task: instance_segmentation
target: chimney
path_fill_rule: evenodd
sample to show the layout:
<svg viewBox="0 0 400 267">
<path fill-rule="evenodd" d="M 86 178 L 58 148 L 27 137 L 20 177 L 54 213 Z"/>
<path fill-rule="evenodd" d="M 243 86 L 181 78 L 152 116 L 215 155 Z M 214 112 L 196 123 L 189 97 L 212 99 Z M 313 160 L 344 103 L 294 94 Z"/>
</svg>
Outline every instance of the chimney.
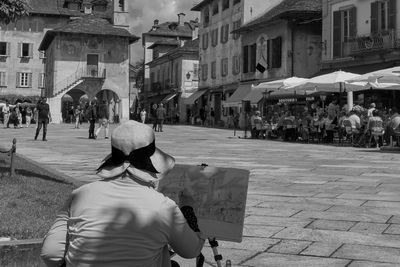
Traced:
<svg viewBox="0 0 400 267">
<path fill-rule="evenodd" d="M 158 27 L 159 21 L 157 18 L 155 21 L 154 19 L 154 23 L 152 29 L 152 30 L 156 30 Z"/>
<path fill-rule="evenodd" d="M 178 25 L 181 26 L 183 25 L 183 17 L 186 15 L 183 13 L 179 13 L 178 16 Z"/>
</svg>

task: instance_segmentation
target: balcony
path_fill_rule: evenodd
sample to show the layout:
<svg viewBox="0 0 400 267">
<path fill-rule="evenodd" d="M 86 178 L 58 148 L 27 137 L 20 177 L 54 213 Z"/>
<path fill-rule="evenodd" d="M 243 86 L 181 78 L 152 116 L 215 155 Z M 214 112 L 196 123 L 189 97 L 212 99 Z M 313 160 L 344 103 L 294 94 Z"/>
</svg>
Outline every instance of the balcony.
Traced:
<svg viewBox="0 0 400 267">
<path fill-rule="evenodd" d="M 349 56 L 366 54 L 370 53 L 374 53 L 378 51 L 394 49 L 400 49 L 400 31 L 394 30 L 389 30 L 387 31 L 382 31 L 376 34 L 367 35 L 359 36 L 353 38 L 346 43 L 342 44 L 344 45 L 343 53 Z"/>
</svg>

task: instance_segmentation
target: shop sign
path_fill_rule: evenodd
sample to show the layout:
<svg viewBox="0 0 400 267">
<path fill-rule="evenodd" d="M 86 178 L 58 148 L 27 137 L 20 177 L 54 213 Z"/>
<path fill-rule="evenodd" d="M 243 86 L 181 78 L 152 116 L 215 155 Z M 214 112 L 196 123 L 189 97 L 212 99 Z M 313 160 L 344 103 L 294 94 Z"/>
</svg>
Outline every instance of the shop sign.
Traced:
<svg viewBox="0 0 400 267">
<path fill-rule="evenodd" d="M 279 103 L 288 103 L 295 102 L 298 100 L 295 98 L 288 98 L 286 99 L 279 99 Z"/>
</svg>

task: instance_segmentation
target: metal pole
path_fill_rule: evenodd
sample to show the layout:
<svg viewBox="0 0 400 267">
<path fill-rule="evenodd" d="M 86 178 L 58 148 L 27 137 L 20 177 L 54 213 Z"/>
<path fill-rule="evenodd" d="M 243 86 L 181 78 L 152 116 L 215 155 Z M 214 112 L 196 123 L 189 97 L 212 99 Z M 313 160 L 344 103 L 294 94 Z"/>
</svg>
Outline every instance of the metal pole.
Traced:
<svg viewBox="0 0 400 267">
<path fill-rule="evenodd" d="M 16 138 L 13 139 L 13 144 L 11 149 L 10 152 L 10 177 L 16 176 L 15 175 L 15 168 L 14 159 L 14 155 L 16 152 Z"/>
</svg>

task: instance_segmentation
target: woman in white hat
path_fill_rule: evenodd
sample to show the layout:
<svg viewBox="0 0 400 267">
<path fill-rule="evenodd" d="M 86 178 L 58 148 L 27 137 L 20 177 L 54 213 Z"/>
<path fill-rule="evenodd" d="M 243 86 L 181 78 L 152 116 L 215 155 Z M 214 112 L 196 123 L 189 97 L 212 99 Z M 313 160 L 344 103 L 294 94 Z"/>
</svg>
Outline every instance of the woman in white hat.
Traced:
<svg viewBox="0 0 400 267">
<path fill-rule="evenodd" d="M 98 174 L 103 180 L 87 184 L 75 190 L 44 239 L 41 256 L 47 266 L 60 266 L 64 261 L 67 266 L 114 266 L 167 267 L 172 264 L 169 257 L 168 244 L 180 256 L 186 258 L 194 258 L 199 255 L 204 244 L 204 240 L 199 233 L 192 230 L 176 203 L 155 190 L 155 183 L 166 175 L 174 166 L 174 158 L 155 147 L 155 138 L 153 130 L 144 124 L 134 121 L 128 121 L 115 129 L 111 137 L 112 153 L 106 157 L 98 169 Z"/>
</svg>

